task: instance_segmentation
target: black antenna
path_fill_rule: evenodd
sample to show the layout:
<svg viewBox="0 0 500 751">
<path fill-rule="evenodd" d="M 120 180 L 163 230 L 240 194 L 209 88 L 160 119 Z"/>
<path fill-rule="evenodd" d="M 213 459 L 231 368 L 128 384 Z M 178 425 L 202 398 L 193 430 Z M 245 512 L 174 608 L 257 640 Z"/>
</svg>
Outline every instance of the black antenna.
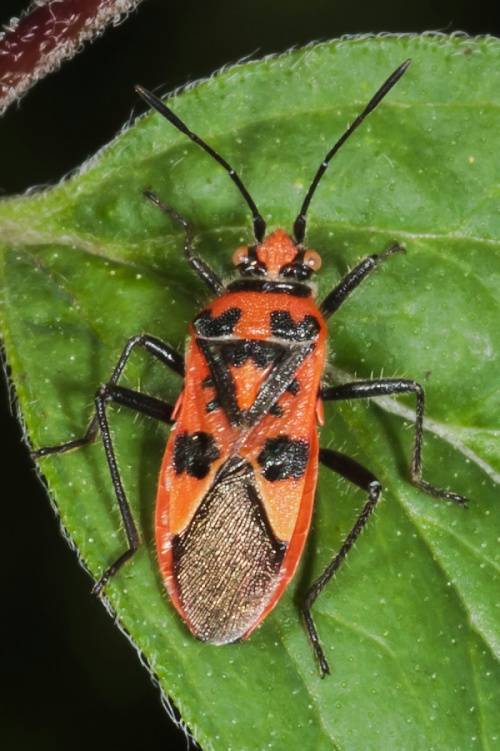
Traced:
<svg viewBox="0 0 500 751">
<path fill-rule="evenodd" d="M 327 168 L 330 161 L 347 139 L 358 127 L 363 121 L 376 107 L 402 76 L 412 60 L 408 59 L 394 71 L 373 97 L 363 111 L 354 121 L 325 157 L 318 170 L 309 188 L 299 213 L 294 223 L 293 228 L 294 233 L 297 243 L 302 243 L 304 239 L 307 217 L 307 212 L 312 198 L 321 179 Z"/>
<path fill-rule="evenodd" d="M 135 90 L 147 103 L 164 117 L 180 131 L 186 135 L 194 142 L 200 146 L 226 170 L 244 198 L 252 213 L 252 219 L 255 238 L 258 243 L 263 242 L 266 227 L 266 223 L 257 208 L 252 198 L 235 170 L 214 150 L 198 136 L 189 129 L 164 103 L 153 94 L 145 89 L 141 85 L 136 85 Z"/>
</svg>

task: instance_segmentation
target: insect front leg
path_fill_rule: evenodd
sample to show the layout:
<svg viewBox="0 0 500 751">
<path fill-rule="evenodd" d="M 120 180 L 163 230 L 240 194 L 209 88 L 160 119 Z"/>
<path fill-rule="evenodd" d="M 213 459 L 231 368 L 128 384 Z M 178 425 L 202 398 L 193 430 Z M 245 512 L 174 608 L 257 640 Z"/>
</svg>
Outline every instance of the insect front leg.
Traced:
<svg viewBox="0 0 500 751">
<path fill-rule="evenodd" d="M 413 380 L 399 379 L 381 379 L 349 383 L 321 390 L 321 399 L 326 400 L 346 400 L 360 398 L 369 398 L 402 394 L 415 393 L 417 401 L 413 452 L 410 469 L 410 478 L 411 482 L 425 492 L 434 497 L 453 501 L 462 505 L 467 504 L 467 499 L 460 495 L 439 489 L 422 478 L 422 459 L 423 425 L 425 399 L 423 387 Z"/>
<path fill-rule="evenodd" d="M 329 468 L 368 493 L 368 498 L 354 525 L 344 541 L 339 551 L 320 576 L 314 583 L 306 594 L 302 607 L 302 611 L 309 637 L 318 661 L 322 678 L 330 672 L 329 665 L 319 640 L 319 636 L 312 617 L 311 609 L 317 598 L 344 560 L 358 537 L 375 507 L 380 497 L 382 489 L 380 484 L 376 477 L 360 464 L 351 458 L 339 452 L 328 449 L 320 449 L 319 456 L 319 461 Z"/>
<path fill-rule="evenodd" d="M 45 447 L 32 452 L 33 458 L 37 459 L 53 454 L 59 454 L 79 448 L 95 441 L 100 432 L 102 436 L 107 461 L 116 497 L 123 522 L 128 544 L 128 548 L 105 572 L 93 589 L 93 593 L 99 595 L 106 584 L 131 557 L 139 547 L 140 539 L 126 495 L 117 464 L 106 412 L 107 405 L 111 402 L 148 416 L 168 424 L 172 424 L 173 406 L 154 397 L 140 393 L 119 385 L 117 383 L 134 348 L 140 346 L 155 357 L 163 364 L 184 377 L 184 364 L 182 356 L 160 340 L 148 335 L 140 335 L 130 339 L 127 343 L 108 383 L 100 386 L 95 395 L 95 413 L 83 437 L 57 446 Z"/>
<path fill-rule="evenodd" d="M 174 209 L 167 204 L 158 196 L 153 192 L 148 190 L 143 193 L 150 201 L 183 227 L 185 234 L 184 256 L 196 274 L 206 285 L 209 289 L 217 295 L 221 295 L 224 289 L 224 285 L 221 280 L 206 262 L 192 251 L 193 235 L 193 230 L 190 222 L 181 215 Z"/>
<path fill-rule="evenodd" d="M 327 296 L 322 302 L 319 307 L 322 314 L 325 320 L 332 316 L 341 305 L 348 297 L 373 270 L 395 253 L 400 252 L 405 252 L 404 248 L 397 243 L 393 243 L 382 255 L 373 255 L 368 257 L 363 260 L 342 279 L 338 284 Z"/>
</svg>

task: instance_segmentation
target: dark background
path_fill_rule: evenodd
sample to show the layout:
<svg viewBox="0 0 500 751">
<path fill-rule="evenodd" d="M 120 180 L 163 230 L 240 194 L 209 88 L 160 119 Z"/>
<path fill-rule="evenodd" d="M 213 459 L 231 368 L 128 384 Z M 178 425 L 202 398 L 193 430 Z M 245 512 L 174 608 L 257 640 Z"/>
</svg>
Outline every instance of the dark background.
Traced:
<svg viewBox="0 0 500 751">
<path fill-rule="evenodd" d="M 497 0 L 408 0 L 354 0 L 348 3 L 329 0 L 185 0 L 147 0 L 119 28 L 112 28 L 75 58 L 35 87 L 17 106 L 13 105 L 0 122 L 0 195 L 18 194 L 33 185 L 54 183 L 114 137 L 133 110 L 142 112 L 132 88 L 136 82 L 166 92 L 248 55 L 256 57 L 285 51 L 292 46 L 352 34 L 379 32 L 465 31 L 471 34 L 500 34 L 500 5 Z M 0 633 L 0 747 L 5 751 L 49 751 L 185 749 L 186 738 L 169 723 L 157 691 L 130 645 L 114 626 L 101 605 L 90 595 L 91 583 L 60 534 L 59 526 L 35 474 L 15 419 L 10 414 L 5 384 L 0 381 L 0 574 L 2 606 Z M 1 0 L 0 23 L 5 24 L 30 4 L 19 0 Z"/>
</svg>

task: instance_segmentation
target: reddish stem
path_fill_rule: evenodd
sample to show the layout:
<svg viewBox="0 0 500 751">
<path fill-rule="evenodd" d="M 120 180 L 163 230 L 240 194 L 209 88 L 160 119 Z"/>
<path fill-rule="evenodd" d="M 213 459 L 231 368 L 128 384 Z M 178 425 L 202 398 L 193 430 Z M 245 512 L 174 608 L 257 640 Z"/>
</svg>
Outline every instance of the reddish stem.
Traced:
<svg viewBox="0 0 500 751">
<path fill-rule="evenodd" d="M 96 36 L 109 22 L 117 24 L 122 15 L 131 11 L 142 0 L 49 0 L 41 4 L 33 5 L 31 12 L 14 21 L 11 25 L 0 37 L 0 112 L 23 94 L 38 80 L 59 67 L 64 60 L 72 57 L 83 42 Z"/>
</svg>

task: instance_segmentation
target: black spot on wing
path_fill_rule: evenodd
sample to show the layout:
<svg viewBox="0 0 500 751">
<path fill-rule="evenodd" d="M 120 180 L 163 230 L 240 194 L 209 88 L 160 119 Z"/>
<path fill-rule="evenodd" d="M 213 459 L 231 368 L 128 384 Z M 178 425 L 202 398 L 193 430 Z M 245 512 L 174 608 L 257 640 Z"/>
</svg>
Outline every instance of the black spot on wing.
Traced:
<svg viewBox="0 0 500 751">
<path fill-rule="evenodd" d="M 181 474 L 185 472 L 190 476 L 201 480 L 209 473 L 211 463 L 219 458 L 220 454 L 219 450 L 212 435 L 198 430 L 197 432 L 190 434 L 186 432 L 181 434 L 176 437 L 174 448 L 173 466 L 177 474 Z"/>
<path fill-rule="evenodd" d="M 297 341 L 308 341 L 317 338 L 320 330 L 320 324 L 316 317 L 309 314 L 305 315 L 301 320 L 295 323 L 289 311 L 281 310 L 271 311 L 270 318 L 270 323 L 273 336 L 282 339 Z"/>
<path fill-rule="evenodd" d="M 287 436 L 281 436 L 277 438 L 267 439 L 265 443 L 264 448 L 258 457 L 258 462 L 262 469 L 262 474 L 267 480 L 271 482 L 293 478 L 298 480 L 304 473 L 307 466 L 309 455 L 309 445 L 307 441 L 301 440 L 294 440 Z"/>
<path fill-rule="evenodd" d="M 213 319 L 211 310 L 205 310 L 200 313 L 194 318 L 193 323 L 194 330 L 200 336 L 208 338 L 221 337 L 231 335 L 242 314 L 242 310 L 238 308 L 230 308 Z"/>
</svg>

